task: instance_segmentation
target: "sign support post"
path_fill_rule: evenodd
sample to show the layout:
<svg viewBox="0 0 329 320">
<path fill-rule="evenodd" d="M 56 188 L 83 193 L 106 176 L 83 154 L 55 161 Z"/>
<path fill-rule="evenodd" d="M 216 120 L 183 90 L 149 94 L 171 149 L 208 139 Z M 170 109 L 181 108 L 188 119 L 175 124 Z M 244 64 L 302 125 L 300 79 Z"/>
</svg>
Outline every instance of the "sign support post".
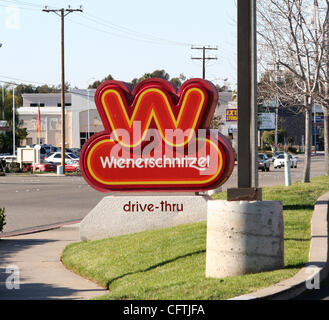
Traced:
<svg viewBox="0 0 329 320">
<path fill-rule="evenodd" d="M 256 44 L 256 0 L 238 0 L 238 189 L 228 189 L 228 201 L 208 201 L 207 226 L 206 276 L 210 278 L 222 278 L 279 269 L 284 267 L 284 241 L 282 203 L 273 201 L 262 201 L 262 190 L 258 188 L 258 176 L 257 99 Z"/>
<path fill-rule="evenodd" d="M 238 3 L 238 116 L 241 121 L 238 121 L 238 189 L 228 189 L 228 201 L 237 201 L 246 200 L 244 201 L 262 200 L 262 190 L 258 188 L 258 148 L 257 125 L 257 61 L 256 57 L 257 53 L 256 46 L 256 0 L 239 0 Z"/>
</svg>

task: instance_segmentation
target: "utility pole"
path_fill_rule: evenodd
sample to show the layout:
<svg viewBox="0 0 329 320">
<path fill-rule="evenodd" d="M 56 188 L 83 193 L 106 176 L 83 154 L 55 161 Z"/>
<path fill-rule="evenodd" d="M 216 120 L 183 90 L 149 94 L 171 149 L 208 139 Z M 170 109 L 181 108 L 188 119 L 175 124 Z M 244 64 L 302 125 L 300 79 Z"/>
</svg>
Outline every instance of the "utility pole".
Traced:
<svg viewBox="0 0 329 320">
<path fill-rule="evenodd" d="M 201 57 L 193 57 L 190 59 L 195 60 L 202 60 L 203 62 L 203 79 L 206 79 L 206 61 L 209 60 L 218 60 L 218 58 L 216 57 L 207 57 L 206 55 L 206 51 L 209 50 L 218 50 L 218 47 L 202 46 L 204 47 L 196 47 L 192 46 L 191 49 L 194 50 L 202 50 L 203 54 L 203 56 Z"/>
<path fill-rule="evenodd" d="M 65 117 L 65 69 L 64 46 L 64 21 L 66 16 L 73 12 L 83 12 L 81 5 L 79 9 L 73 9 L 69 6 L 67 9 L 63 8 L 59 9 L 50 9 L 46 6 L 43 10 L 44 12 L 57 14 L 61 19 L 61 102 L 62 112 L 61 121 L 62 125 L 61 144 L 62 145 L 61 152 L 61 167 L 62 172 L 59 172 L 65 174 Z"/>
</svg>

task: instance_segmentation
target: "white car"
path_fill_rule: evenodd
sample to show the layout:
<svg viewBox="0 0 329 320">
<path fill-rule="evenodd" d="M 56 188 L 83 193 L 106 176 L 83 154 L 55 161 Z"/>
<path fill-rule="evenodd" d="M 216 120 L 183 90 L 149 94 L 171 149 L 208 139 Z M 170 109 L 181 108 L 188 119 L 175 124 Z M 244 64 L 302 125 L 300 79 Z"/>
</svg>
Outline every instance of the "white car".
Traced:
<svg viewBox="0 0 329 320">
<path fill-rule="evenodd" d="M 274 167 L 275 169 L 280 168 L 285 166 L 285 158 L 284 154 L 282 154 L 278 156 L 276 160 L 275 158 L 274 165 Z M 297 160 L 293 155 L 289 154 L 289 160 L 291 169 L 292 168 L 297 168 Z"/>
<path fill-rule="evenodd" d="M 272 158 L 272 162 L 274 162 L 278 157 L 280 155 L 284 154 L 284 151 L 277 151 L 273 154 Z"/>
<path fill-rule="evenodd" d="M 61 152 L 57 152 L 53 153 L 49 156 L 45 158 L 46 161 L 54 163 L 61 163 Z M 76 162 L 80 161 L 79 160 L 79 157 L 73 153 L 67 153 L 69 152 L 65 153 L 65 163 L 69 163 L 73 161 Z"/>
<path fill-rule="evenodd" d="M 17 157 L 16 156 L 8 155 L 6 156 L 4 156 L 0 157 L 0 160 L 4 160 L 7 162 L 5 163 L 9 163 L 16 162 L 17 161 Z"/>
</svg>

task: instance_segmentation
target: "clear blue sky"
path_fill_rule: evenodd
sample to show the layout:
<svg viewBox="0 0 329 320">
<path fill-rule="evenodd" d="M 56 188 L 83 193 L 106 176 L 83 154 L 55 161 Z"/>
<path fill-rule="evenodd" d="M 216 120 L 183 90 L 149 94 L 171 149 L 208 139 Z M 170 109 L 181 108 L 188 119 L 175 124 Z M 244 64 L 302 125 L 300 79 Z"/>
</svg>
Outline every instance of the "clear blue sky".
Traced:
<svg viewBox="0 0 329 320">
<path fill-rule="evenodd" d="M 101 79 L 110 73 L 116 80 L 129 81 L 155 69 L 165 69 L 173 78 L 182 73 L 189 78 L 202 76 L 202 61 L 192 61 L 190 56 L 201 56 L 202 51 L 192 50 L 188 44 L 218 46 L 219 51 L 208 51 L 209 56 L 218 56 L 218 61 L 209 61 L 207 65 L 207 79 L 221 85 L 226 77 L 233 88 L 236 83 L 236 5 L 235 0 L 168 0 L 164 1 L 136 0 L 117 1 L 95 0 L 68 1 L 58 0 L 12 0 L 8 1 L 0 0 L 0 42 L 4 44 L 0 50 L 0 80 L 8 80 L 4 77 L 23 79 L 31 81 L 58 85 L 60 81 L 60 18 L 54 14 L 40 11 L 45 4 L 53 8 L 66 7 L 70 5 L 74 8 L 83 5 L 84 13 L 72 13 L 65 19 L 66 69 L 66 79 L 73 87 L 86 88 L 87 84 L 93 82 L 92 78 Z M 154 38 L 158 38 L 178 42 L 171 44 Z M 14 3 L 19 10 L 11 10 Z"/>
</svg>

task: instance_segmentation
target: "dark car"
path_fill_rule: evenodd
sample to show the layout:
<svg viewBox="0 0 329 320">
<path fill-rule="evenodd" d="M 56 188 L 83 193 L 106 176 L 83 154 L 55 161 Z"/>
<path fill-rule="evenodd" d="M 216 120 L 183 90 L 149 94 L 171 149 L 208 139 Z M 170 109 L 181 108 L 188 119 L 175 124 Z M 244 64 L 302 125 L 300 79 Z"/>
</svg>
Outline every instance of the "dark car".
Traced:
<svg viewBox="0 0 329 320">
<path fill-rule="evenodd" d="M 263 171 L 264 172 L 269 172 L 270 170 L 270 161 L 267 156 L 266 154 L 258 154 L 258 169 Z"/>
</svg>

